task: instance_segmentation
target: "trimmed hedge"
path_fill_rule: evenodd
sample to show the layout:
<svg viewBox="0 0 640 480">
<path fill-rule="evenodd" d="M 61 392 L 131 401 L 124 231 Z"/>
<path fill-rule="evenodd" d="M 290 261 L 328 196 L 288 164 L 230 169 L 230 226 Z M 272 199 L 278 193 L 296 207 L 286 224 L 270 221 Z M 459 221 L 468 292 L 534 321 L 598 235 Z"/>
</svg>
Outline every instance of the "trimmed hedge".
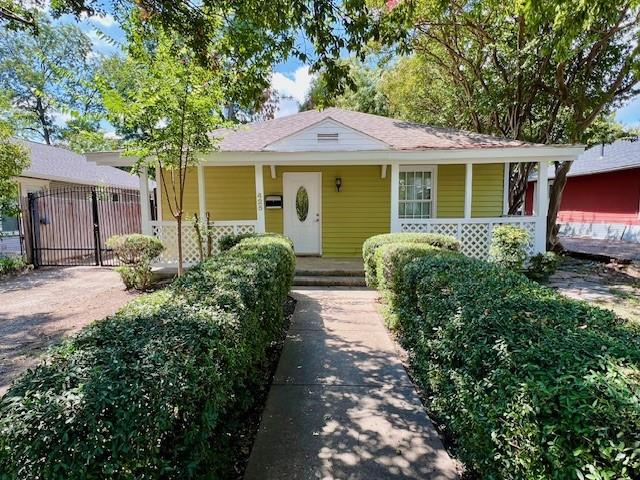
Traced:
<svg viewBox="0 0 640 480">
<path fill-rule="evenodd" d="M 270 236 L 252 238 L 194 268 L 167 289 L 139 298 L 112 317 L 93 323 L 78 335 L 54 349 L 46 361 L 20 378 L 0 401 L 0 479 L 46 478 L 51 479 L 108 478 L 219 478 L 229 474 L 236 421 L 253 402 L 252 391 L 263 375 L 267 349 L 283 328 L 283 304 L 293 279 L 295 257 L 287 239 Z"/>
<path fill-rule="evenodd" d="M 392 292 L 404 267 L 409 263 L 420 258 L 432 255 L 437 251 L 442 251 L 440 248 L 424 243 L 389 243 L 380 246 L 375 251 L 374 257 L 375 261 L 377 278 L 376 283 L 381 293 L 386 296 L 387 292 Z"/>
<path fill-rule="evenodd" d="M 441 422 L 457 446 L 457 452 L 462 461 L 481 478 L 563 479 L 590 478 L 632 479 L 640 477 L 640 334 L 610 312 L 578 301 L 567 299 L 519 274 L 479 260 L 436 252 L 429 256 L 408 263 L 390 285 L 399 336 L 409 355 L 414 377 L 424 390 L 428 408 Z"/>
<path fill-rule="evenodd" d="M 452 236 L 429 233 L 392 233 L 377 235 L 369 238 L 364 242 L 362 251 L 367 285 L 372 288 L 376 287 L 378 278 L 376 270 L 376 263 L 375 254 L 377 249 L 383 245 L 395 243 L 426 244 L 443 249 L 453 251 L 459 251 L 461 247 L 459 241 Z"/>
</svg>

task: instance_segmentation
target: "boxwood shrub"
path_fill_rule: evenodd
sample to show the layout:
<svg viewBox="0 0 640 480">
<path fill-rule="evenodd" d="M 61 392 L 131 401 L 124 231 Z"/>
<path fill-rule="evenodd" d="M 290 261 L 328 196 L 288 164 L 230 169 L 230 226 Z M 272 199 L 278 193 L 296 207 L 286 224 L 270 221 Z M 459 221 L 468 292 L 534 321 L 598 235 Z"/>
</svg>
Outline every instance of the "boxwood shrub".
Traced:
<svg viewBox="0 0 640 480">
<path fill-rule="evenodd" d="M 375 256 L 376 250 L 383 245 L 393 243 L 402 243 L 425 244 L 444 249 L 454 251 L 459 251 L 461 247 L 457 239 L 451 236 L 431 233 L 391 233 L 377 235 L 369 238 L 364 242 L 362 251 L 367 285 L 374 289 L 377 285 L 376 261 Z"/>
<path fill-rule="evenodd" d="M 235 421 L 252 402 L 252 390 L 263 375 L 266 350 L 283 326 L 283 303 L 292 282 L 295 258 L 287 239 L 272 236 L 248 239 L 193 269 L 167 289 L 137 299 L 112 317 L 93 323 L 78 335 L 54 349 L 44 362 L 20 378 L 0 401 L 0 479 L 164 478 L 218 478 L 228 476 L 230 455 L 233 445 Z"/>
<path fill-rule="evenodd" d="M 391 284 L 399 338 L 408 352 L 414 376 L 424 390 L 429 411 L 444 425 L 447 436 L 452 438 L 462 461 L 481 478 L 564 479 L 640 478 L 640 333 L 606 310 L 565 298 L 519 274 L 482 261 L 435 252 L 428 256 L 408 263 Z"/>
</svg>

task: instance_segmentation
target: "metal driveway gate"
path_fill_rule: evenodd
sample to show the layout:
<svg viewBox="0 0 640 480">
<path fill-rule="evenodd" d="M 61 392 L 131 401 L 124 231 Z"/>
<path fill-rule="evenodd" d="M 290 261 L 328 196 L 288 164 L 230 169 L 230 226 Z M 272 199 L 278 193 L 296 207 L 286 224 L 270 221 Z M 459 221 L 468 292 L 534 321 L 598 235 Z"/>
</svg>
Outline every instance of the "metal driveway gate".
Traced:
<svg viewBox="0 0 640 480">
<path fill-rule="evenodd" d="M 79 186 L 32 193 L 28 194 L 28 224 L 24 230 L 30 234 L 29 248 L 34 266 L 105 265 L 111 266 L 118 264 L 112 253 L 105 245 L 107 239 L 114 235 L 141 233 L 140 199 L 138 191 L 108 187 Z"/>
</svg>

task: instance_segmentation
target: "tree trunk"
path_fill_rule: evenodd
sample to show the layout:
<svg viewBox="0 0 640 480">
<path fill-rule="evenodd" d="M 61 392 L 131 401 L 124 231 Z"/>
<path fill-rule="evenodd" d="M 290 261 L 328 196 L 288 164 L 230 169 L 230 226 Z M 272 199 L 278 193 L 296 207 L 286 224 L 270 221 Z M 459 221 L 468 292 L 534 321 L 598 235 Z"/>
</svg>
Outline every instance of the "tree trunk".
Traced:
<svg viewBox="0 0 640 480">
<path fill-rule="evenodd" d="M 567 161 L 556 164 L 555 173 L 555 178 L 549 190 L 549 205 L 547 219 L 547 250 L 560 250 L 562 247 L 559 242 L 558 237 L 558 227 L 556 223 L 564 189 L 567 182 L 567 175 L 570 169 L 572 162 Z"/>
<path fill-rule="evenodd" d="M 177 238 L 178 260 L 178 265 L 177 276 L 180 277 L 183 275 L 183 255 L 182 234 L 182 214 L 176 216 L 177 232 Z"/>
<path fill-rule="evenodd" d="M 43 138 L 46 144 L 51 146 L 51 132 L 46 117 L 46 113 L 40 97 L 38 96 L 36 99 L 36 105 L 37 115 L 43 129 Z"/>
</svg>

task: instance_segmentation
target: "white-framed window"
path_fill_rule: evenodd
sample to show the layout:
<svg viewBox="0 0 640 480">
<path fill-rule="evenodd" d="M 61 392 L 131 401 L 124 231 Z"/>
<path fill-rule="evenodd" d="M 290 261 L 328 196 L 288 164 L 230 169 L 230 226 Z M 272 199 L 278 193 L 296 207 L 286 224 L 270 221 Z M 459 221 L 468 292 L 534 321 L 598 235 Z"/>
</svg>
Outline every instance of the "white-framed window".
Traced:
<svg viewBox="0 0 640 480">
<path fill-rule="evenodd" d="M 436 170 L 434 166 L 401 166 L 399 173 L 399 218 L 406 219 L 426 219 L 435 217 L 435 198 Z"/>
</svg>

